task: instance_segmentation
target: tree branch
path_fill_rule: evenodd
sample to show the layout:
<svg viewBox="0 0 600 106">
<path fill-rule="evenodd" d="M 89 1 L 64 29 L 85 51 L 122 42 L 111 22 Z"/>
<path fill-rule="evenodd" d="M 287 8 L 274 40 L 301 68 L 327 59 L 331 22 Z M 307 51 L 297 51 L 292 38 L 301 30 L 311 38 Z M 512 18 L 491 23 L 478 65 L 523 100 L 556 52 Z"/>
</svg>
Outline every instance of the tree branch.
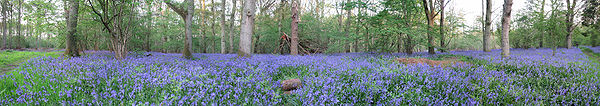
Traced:
<svg viewBox="0 0 600 106">
<path fill-rule="evenodd" d="M 167 5 L 167 6 L 173 10 L 179 15 L 184 18 L 188 15 L 186 14 L 188 10 L 186 10 L 182 8 L 179 7 L 179 5 L 174 4 L 171 2 L 169 1 L 171 0 L 164 0 L 164 1 Z"/>
</svg>

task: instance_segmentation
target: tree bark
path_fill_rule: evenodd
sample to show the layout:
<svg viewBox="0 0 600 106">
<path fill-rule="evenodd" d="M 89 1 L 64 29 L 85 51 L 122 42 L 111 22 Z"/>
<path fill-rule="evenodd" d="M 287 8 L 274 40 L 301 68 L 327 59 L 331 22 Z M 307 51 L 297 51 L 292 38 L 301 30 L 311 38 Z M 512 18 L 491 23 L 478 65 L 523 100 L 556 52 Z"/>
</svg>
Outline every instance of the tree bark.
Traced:
<svg viewBox="0 0 600 106">
<path fill-rule="evenodd" d="M 2 40 L 2 49 L 6 49 L 7 47 L 7 35 L 8 37 L 7 30 L 8 30 L 7 27 L 8 23 L 7 25 L 7 19 L 8 17 L 7 12 L 7 8 L 8 8 L 6 4 L 8 3 L 4 2 L 1 2 L 2 4 L 2 15 L 3 19 L 2 26 L 2 35 L 3 33 Z"/>
<path fill-rule="evenodd" d="M 215 7 L 216 7 L 216 2 L 215 4 L 214 0 L 211 0 L 211 10 L 213 14 L 212 15 L 210 19 L 211 19 L 211 30 L 212 28 L 211 32 L 213 37 L 209 37 L 212 38 L 216 38 L 217 34 L 216 35 L 217 30 L 216 32 L 216 27 L 215 27 L 217 23 L 216 21 L 217 15 L 217 11 Z M 215 46 L 216 40 L 210 40 L 208 41 L 212 41 L 211 44 L 211 46 L 206 46 L 211 48 L 211 53 L 215 53 L 216 51 Z"/>
<path fill-rule="evenodd" d="M 413 48 L 414 48 L 412 43 L 412 39 L 413 40 L 411 35 L 407 34 L 405 34 L 407 38 L 405 42 L 405 52 L 410 55 L 414 54 L 413 53 Z"/>
<path fill-rule="evenodd" d="M 21 48 L 21 46 L 24 46 L 24 42 L 23 40 L 25 39 L 23 35 L 22 34 L 22 22 L 21 24 L 22 16 L 22 3 L 25 1 L 23 0 L 19 0 L 18 3 L 17 16 L 17 20 L 16 18 L 17 22 L 16 24 L 17 30 L 17 35 L 16 37 L 21 39 L 16 39 L 18 40 L 14 42 L 17 42 L 16 46 L 17 48 Z"/>
<path fill-rule="evenodd" d="M 349 33 L 350 33 L 349 31 L 351 27 L 350 28 L 351 24 L 351 19 L 350 21 L 351 15 L 351 10 L 353 9 L 346 10 L 347 14 L 345 15 L 347 15 L 346 20 L 346 28 L 344 30 L 345 34 L 346 32 L 346 37 L 350 38 L 348 37 L 350 37 Z M 353 48 L 351 43 L 349 43 L 349 47 L 348 45 L 350 52 L 354 51 L 351 49 Z M 351 0 L 347 0 L 346 3 L 346 4 L 351 2 Z M 346 52 L 346 50 L 343 51 Z"/>
<path fill-rule="evenodd" d="M 230 29 L 229 36 L 229 53 L 234 53 L 233 48 L 234 48 L 233 45 L 234 44 L 233 40 L 235 33 L 235 18 L 236 10 L 237 0 L 232 0 L 233 3 L 232 10 L 230 18 L 230 27 L 229 31 Z"/>
<path fill-rule="evenodd" d="M 178 7 L 174 4 L 165 0 L 165 3 L 173 10 L 177 13 L 183 18 L 184 18 L 185 26 L 185 34 L 184 49 L 182 53 L 184 58 L 188 59 L 192 59 L 192 57 L 193 57 L 191 52 L 192 44 L 192 33 L 191 29 L 192 21 L 194 10 L 194 0 L 185 0 L 184 2 L 185 8 L 182 8 Z"/>
<path fill-rule="evenodd" d="M 568 10 L 566 16 L 567 14 L 567 21 L 566 19 L 567 29 L 567 33 L 568 33 L 566 37 L 566 43 L 567 49 L 571 49 L 572 47 L 572 38 L 574 27 L 575 27 L 573 22 L 575 13 L 574 12 L 575 7 L 577 2 L 577 0 L 572 0 L 572 2 L 571 4 L 571 0 L 566 0 L 567 4 L 567 8 Z"/>
<path fill-rule="evenodd" d="M 256 7 L 255 0 L 245 0 L 244 3 L 244 8 L 242 18 L 242 23 L 240 35 L 240 39 L 238 55 L 240 57 L 251 57 L 252 53 L 251 47 L 252 47 L 251 41 L 252 43 L 252 38 L 254 26 L 255 13 Z"/>
<path fill-rule="evenodd" d="M 225 33 L 226 28 L 225 17 L 226 2 L 225 0 L 221 0 L 222 4 L 221 17 L 221 45 L 220 44 L 221 50 L 221 54 L 225 54 L 227 49 L 226 48 L 226 37 L 225 39 L 226 31 Z"/>
<path fill-rule="evenodd" d="M 441 11 L 439 12 L 441 13 L 440 16 L 440 43 L 441 50 L 439 51 L 443 52 L 446 52 L 445 38 L 444 33 L 445 35 L 444 26 L 444 12 L 445 8 L 444 4 L 445 4 L 444 0 L 440 0 L 440 3 L 439 3 Z"/>
<path fill-rule="evenodd" d="M 13 31 L 14 32 L 12 27 L 14 26 L 12 24 L 11 26 L 12 20 L 10 19 L 13 19 L 13 14 L 12 14 L 13 12 L 12 7 L 11 5 L 7 3 L 7 10 L 8 8 L 7 15 L 8 13 L 7 18 L 8 16 L 7 21 L 7 33 L 8 31 L 7 39 L 8 43 L 7 41 L 7 48 L 12 48 L 13 46 L 12 47 L 13 42 L 10 42 L 13 40 L 11 40 L 13 35 Z"/>
<path fill-rule="evenodd" d="M 191 53 L 192 43 L 192 32 L 191 28 L 192 24 L 192 20 L 194 11 L 194 0 L 185 0 L 187 4 L 187 14 L 185 18 L 185 45 L 183 53 L 185 59 L 190 59 L 193 57 Z"/>
<path fill-rule="evenodd" d="M 298 53 L 298 11 L 297 9 L 298 5 L 296 1 L 297 0 L 293 0 L 292 3 L 292 14 L 291 33 L 292 35 L 290 49 L 290 54 L 293 55 L 297 55 Z"/>
<path fill-rule="evenodd" d="M 542 22 L 545 18 L 545 11 L 544 13 L 545 4 L 546 0 L 542 0 L 542 4 L 540 5 L 542 5 L 541 9 L 539 13 L 540 16 L 539 17 Z M 539 31 L 540 35 L 539 40 L 538 39 L 539 44 L 539 48 L 542 48 L 543 47 L 544 39 L 544 33 L 542 33 L 546 31 L 545 30 L 541 30 Z"/>
<path fill-rule="evenodd" d="M 131 26 L 133 22 L 133 16 L 131 13 L 127 13 L 128 10 L 133 10 L 133 3 L 122 1 L 104 1 L 100 0 L 96 1 L 98 5 L 90 0 L 86 0 L 91 8 L 92 13 L 99 17 L 98 20 L 103 26 L 106 31 L 110 34 L 111 44 L 112 49 L 115 55 L 115 58 L 119 60 L 125 59 L 128 53 L 127 47 L 127 43 L 131 34 Z"/>
<path fill-rule="evenodd" d="M 75 57 L 79 57 L 80 56 L 78 52 L 77 45 L 76 47 L 77 42 L 76 35 L 75 36 L 77 25 L 78 19 L 78 15 L 79 1 L 77 0 L 65 0 L 66 3 L 68 1 L 69 4 L 68 5 L 69 7 L 66 14 L 67 15 L 66 19 L 67 23 L 66 47 L 65 54 L 67 56 Z"/>
<path fill-rule="evenodd" d="M 199 23 L 200 29 L 199 27 L 198 31 L 200 34 L 199 44 L 201 46 L 198 48 L 200 53 L 207 53 L 207 48 L 208 50 L 207 43 L 208 41 L 206 36 L 208 32 L 206 31 L 208 30 L 203 30 L 201 29 L 205 29 L 206 21 L 206 16 L 208 16 L 204 13 L 205 9 L 205 2 L 204 0 L 200 0 L 201 7 L 199 16 L 200 18 Z"/>
<path fill-rule="evenodd" d="M 491 31 L 491 23 L 492 5 L 492 1 L 490 0 L 486 0 L 486 7 L 485 18 L 484 27 L 483 44 L 483 48 L 484 52 L 491 52 L 490 46 L 491 39 L 490 41 Z"/>
<path fill-rule="evenodd" d="M 502 57 L 505 58 L 509 58 L 510 56 L 510 52 L 509 37 L 511 17 L 512 5 L 513 4 L 512 0 L 504 0 L 505 3 L 504 4 L 502 20 L 502 42 Z"/>
<path fill-rule="evenodd" d="M 152 5 L 153 4 L 152 1 L 149 1 L 147 4 L 147 12 L 148 12 L 147 16 L 149 19 L 146 25 L 147 30 L 146 33 L 144 41 L 144 50 L 146 50 L 148 52 L 152 51 L 151 49 L 150 38 L 152 34 L 153 29 L 152 22 L 153 24 L 153 20 Z"/>
<path fill-rule="evenodd" d="M 434 41 L 433 35 L 432 35 L 434 24 L 433 22 L 435 17 L 434 14 L 435 13 L 434 10 L 435 9 L 432 2 L 434 1 L 423 0 L 423 5 L 425 12 L 424 10 L 427 19 L 428 27 L 427 37 L 428 41 L 428 53 L 431 54 L 435 54 Z"/>
</svg>

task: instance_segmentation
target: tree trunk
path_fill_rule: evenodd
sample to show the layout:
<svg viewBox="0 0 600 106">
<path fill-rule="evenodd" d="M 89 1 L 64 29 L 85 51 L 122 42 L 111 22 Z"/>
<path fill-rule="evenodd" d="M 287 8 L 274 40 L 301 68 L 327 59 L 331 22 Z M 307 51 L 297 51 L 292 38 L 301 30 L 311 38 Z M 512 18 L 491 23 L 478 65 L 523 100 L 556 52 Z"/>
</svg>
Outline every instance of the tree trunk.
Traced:
<svg viewBox="0 0 600 106">
<path fill-rule="evenodd" d="M 502 42 L 502 57 L 504 58 L 508 58 L 510 57 L 510 53 L 509 36 L 511 18 L 512 4 L 513 4 L 512 0 L 504 0 L 505 4 L 504 4 L 502 20 Z"/>
<path fill-rule="evenodd" d="M 230 29 L 229 36 L 229 53 L 234 53 L 233 48 L 234 48 L 233 45 L 234 44 L 233 40 L 235 33 L 235 21 L 236 7 L 237 9 L 236 5 L 237 0 L 232 0 L 233 2 L 232 10 L 230 18 L 230 27 L 229 31 Z"/>
<path fill-rule="evenodd" d="M 574 11 L 575 5 L 576 7 L 577 0 L 573 0 L 572 4 L 571 1 L 572 0 L 566 0 L 567 4 L 567 8 L 568 10 L 566 16 L 567 14 L 567 18 L 566 22 L 567 26 L 567 33 L 568 33 L 566 37 L 566 43 L 567 49 L 571 49 L 572 47 L 572 39 L 573 31 L 575 26 L 573 25 L 574 15 L 575 15 Z"/>
<path fill-rule="evenodd" d="M 200 53 L 207 53 L 207 43 L 205 42 L 208 42 L 206 35 L 207 35 L 207 30 L 203 30 L 201 29 L 205 29 L 206 21 L 206 14 L 204 14 L 205 8 L 205 2 L 204 0 L 200 0 L 202 8 L 199 10 L 201 10 L 199 16 L 200 17 L 199 24 L 200 28 L 198 29 L 200 34 L 199 45 L 200 45 L 199 50 Z"/>
<path fill-rule="evenodd" d="M 239 49 L 238 54 L 239 57 L 251 57 L 252 53 L 251 47 L 252 47 L 251 41 L 252 43 L 252 38 L 254 26 L 255 11 L 256 9 L 255 2 L 257 1 L 253 0 L 245 0 L 244 7 L 244 12 L 242 16 L 242 20 L 243 20 L 241 28 L 240 37 Z"/>
<path fill-rule="evenodd" d="M 486 0 L 486 7 L 485 18 L 484 27 L 483 44 L 483 48 L 484 52 L 491 52 L 490 46 L 491 39 L 490 41 L 491 31 L 491 26 L 492 22 L 491 22 L 492 6 L 492 1 L 490 0 Z"/>
<path fill-rule="evenodd" d="M 221 18 L 220 22 L 221 20 L 221 46 L 220 44 L 221 50 L 221 54 L 225 54 L 226 52 L 226 41 L 225 37 L 226 33 L 225 31 L 226 29 L 225 16 L 226 2 L 225 0 L 221 0 L 222 2 Z"/>
<path fill-rule="evenodd" d="M 592 47 L 594 47 L 598 46 L 598 42 L 597 44 L 598 40 L 598 34 L 591 34 L 591 43 Z"/>
<path fill-rule="evenodd" d="M 184 0 L 185 8 L 180 8 L 173 4 L 165 0 L 165 3 L 173 10 L 184 19 L 185 25 L 185 33 L 184 50 L 182 51 L 183 57 L 187 59 L 191 59 L 193 57 L 191 52 L 192 44 L 192 33 L 191 29 L 192 21 L 194 10 L 194 0 Z"/>
<path fill-rule="evenodd" d="M 187 14 L 185 18 L 185 44 L 183 54 L 184 58 L 189 59 L 190 59 L 193 57 L 191 53 L 192 43 L 192 32 L 191 28 L 192 24 L 192 20 L 194 11 L 194 0 L 186 0 L 187 6 Z"/>
<path fill-rule="evenodd" d="M 428 53 L 431 54 L 435 54 L 434 41 L 433 35 L 432 35 L 434 24 L 433 22 L 435 17 L 434 15 L 433 17 L 434 13 L 434 9 L 435 9 L 433 5 L 432 1 L 423 0 L 423 6 L 425 10 L 425 12 L 424 10 L 427 19 L 428 27 L 427 37 L 428 41 Z"/>
<path fill-rule="evenodd" d="M 17 22 L 16 24 L 17 30 L 17 35 L 16 37 L 21 39 L 17 39 L 17 41 L 15 42 L 17 42 L 16 46 L 17 48 L 21 48 L 21 46 L 24 46 L 24 41 L 21 41 L 25 38 L 22 35 L 22 22 L 21 24 L 22 16 L 22 6 L 23 0 L 19 0 L 18 2 L 17 19 L 16 18 Z"/>
<path fill-rule="evenodd" d="M 10 6 L 8 7 L 9 11 L 7 11 L 8 20 L 6 24 L 8 24 L 8 29 L 7 27 L 8 33 L 7 40 L 8 40 L 7 44 L 7 48 L 13 49 L 11 48 L 13 48 L 12 44 L 15 43 L 11 40 L 13 37 L 13 32 L 14 32 L 12 27 L 14 26 L 10 24 L 13 23 L 11 19 L 13 19 L 12 9 L 11 9 L 12 7 Z"/>
<path fill-rule="evenodd" d="M 144 50 L 148 52 L 152 51 L 151 48 L 150 39 L 153 29 L 152 22 L 153 24 L 152 6 L 152 2 L 151 0 L 148 4 L 147 2 L 147 10 L 148 14 L 147 14 L 149 19 L 146 25 L 147 29 L 145 36 L 144 43 Z"/>
<path fill-rule="evenodd" d="M 122 38 L 117 37 L 113 37 L 111 41 L 113 43 L 111 44 L 114 54 L 115 54 L 115 58 L 120 60 L 126 58 L 127 54 L 128 54 L 127 51 L 128 51 L 126 47 L 126 42 L 125 40 L 121 40 Z M 118 34 L 117 34 L 117 36 L 122 36 Z"/>
<path fill-rule="evenodd" d="M 406 34 L 407 40 L 406 38 L 405 45 L 405 52 L 410 55 L 414 54 L 413 53 L 413 49 L 414 47 L 412 43 L 412 36 L 408 34 Z"/>
<path fill-rule="evenodd" d="M 544 13 L 545 4 L 546 0 L 542 0 L 542 4 L 540 5 L 542 5 L 541 9 L 539 13 L 540 17 L 540 19 L 542 22 L 545 18 L 545 11 Z M 544 35 L 545 30 L 541 30 L 539 31 L 540 35 L 538 42 L 539 40 L 539 48 L 542 48 L 543 47 Z"/>
<path fill-rule="evenodd" d="M 77 40 L 75 35 L 77 26 L 78 16 L 79 1 L 77 0 L 68 0 L 68 5 L 69 7 L 66 14 L 67 15 L 66 19 L 67 23 L 67 35 L 65 55 L 67 56 L 78 57 L 79 55 L 77 47 Z M 67 2 L 67 0 L 64 1 Z"/>
<path fill-rule="evenodd" d="M 213 13 L 210 19 L 211 19 L 211 29 L 212 37 L 209 38 L 216 38 L 217 34 L 216 33 L 216 26 L 215 28 L 217 21 L 216 23 L 217 14 L 216 14 L 217 12 L 215 6 L 216 8 L 216 2 L 215 4 L 214 0 L 211 0 L 211 5 L 212 3 L 211 10 Z M 217 47 L 213 46 L 215 45 L 214 41 L 216 40 L 211 40 L 209 41 L 213 41 L 211 45 L 212 46 L 208 46 L 211 47 L 211 51 L 209 52 L 214 53 L 216 52 L 215 49 Z"/>
<path fill-rule="evenodd" d="M 350 31 L 351 22 L 350 17 L 351 19 L 351 10 L 353 9 L 346 10 L 347 14 L 345 15 L 347 15 L 346 20 L 346 28 L 344 30 L 345 33 L 348 38 L 350 37 L 349 32 L 350 34 L 349 29 Z M 351 49 L 353 48 L 351 43 L 349 43 L 349 48 L 350 52 L 354 50 Z M 346 3 L 350 3 L 351 1 L 352 0 L 347 0 Z M 346 50 L 343 51 L 346 52 Z"/>
<path fill-rule="evenodd" d="M 298 11 L 297 9 L 298 5 L 296 1 L 297 0 L 293 0 L 292 3 L 292 14 L 291 33 L 292 34 L 291 37 L 290 54 L 293 55 L 297 55 L 298 53 Z"/>
<path fill-rule="evenodd" d="M 7 27 L 8 23 L 7 25 L 7 20 L 8 16 L 7 13 L 7 9 L 8 7 L 6 6 L 6 2 L 2 2 L 2 15 L 3 19 L 2 26 L 2 32 L 3 36 L 2 41 L 2 49 L 7 49 L 7 35 L 8 37 L 7 30 L 8 30 Z"/>
<path fill-rule="evenodd" d="M 446 52 L 446 48 L 447 50 L 445 43 L 445 38 L 444 33 L 445 35 L 444 26 L 444 11 L 445 9 L 444 2 L 445 4 L 444 0 L 440 0 L 440 3 L 439 3 L 441 11 L 440 9 L 440 24 L 439 22 L 440 26 L 440 44 L 441 50 L 439 51 L 444 52 Z"/>
</svg>

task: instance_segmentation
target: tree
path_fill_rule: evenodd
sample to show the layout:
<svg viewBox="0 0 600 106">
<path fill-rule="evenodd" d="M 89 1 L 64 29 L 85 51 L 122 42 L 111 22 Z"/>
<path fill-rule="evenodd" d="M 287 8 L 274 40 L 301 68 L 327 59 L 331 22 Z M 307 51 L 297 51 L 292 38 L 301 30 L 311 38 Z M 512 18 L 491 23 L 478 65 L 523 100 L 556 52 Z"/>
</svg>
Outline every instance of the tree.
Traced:
<svg viewBox="0 0 600 106">
<path fill-rule="evenodd" d="M 584 3 L 585 8 L 583 12 L 582 23 L 582 25 L 592 28 L 592 30 L 588 32 L 587 31 L 588 35 L 591 35 L 591 46 L 598 46 L 598 34 L 594 34 L 594 33 L 598 33 L 599 30 L 600 32 L 600 2 L 596 0 L 586 0 L 585 5 Z"/>
<path fill-rule="evenodd" d="M 220 19 L 221 25 L 221 46 L 220 44 L 221 48 L 221 53 L 224 54 L 226 53 L 226 38 L 225 40 L 226 31 L 225 33 L 226 28 L 225 17 L 226 1 L 224 0 L 220 0 L 222 1 L 221 6 L 222 4 L 221 15 L 221 21 Z"/>
<path fill-rule="evenodd" d="M 510 57 L 510 53 L 509 36 L 511 16 L 512 8 L 512 4 L 513 4 L 512 0 L 504 0 L 503 12 L 502 19 L 502 37 L 501 41 L 502 47 L 502 56 L 503 58 L 507 58 Z"/>
<path fill-rule="evenodd" d="M 444 41 L 445 43 L 444 28 L 444 12 L 445 8 L 444 4 L 444 0 L 440 0 L 439 4 L 440 10 L 440 21 L 439 25 L 440 29 L 440 42 L 441 52 L 445 52 L 446 47 Z"/>
<path fill-rule="evenodd" d="M 292 36 L 291 40 L 290 53 L 292 55 L 297 55 L 298 53 L 298 12 L 297 7 L 298 9 L 298 5 L 296 1 L 297 0 L 292 0 L 292 15 L 291 32 Z"/>
<path fill-rule="evenodd" d="M 240 39 L 238 55 L 240 57 L 251 57 L 252 53 L 251 46 L 252 48 L 252 37 L 254 28 L 254 24 L 256 5 L 255 0 L 245 0 L 244 2 L 244 6 L 242 18 L 242 24 L 240 34 Z"/>
<path fill-rule="evenodd" d="M 344 28 L 344 32 L 346 37 L 350 38 L 350 34 L 349 36 L 350 32 L 349 32 L 351 25 L 351 19 L 350 21 L 352 13 L 351 10 L 352 12 L 352 8 L 348 6 L 343 7 L 348 10 L 345 11 L 347 12 L 346 15 L 347 15 L 346 18 L 346 27 Z M 353 47 L 351 43 L 349 45 L 350 52 L 353 52 L 353 48 L 352 50 Z M 351 0 L 347 0 L 346 3 L 347 3 L 346 5 L 351 2 Z M 344 51 L 345 53 L 345 50 Z"/>
<path fill-rule="evenodd" d="M 437 14 L 435 10 L 436 8 L 435 4 L 434 6 L 433 3 L 435 1 L 431 0 L 423 0 L 423 7 L 425 11 L 424 10 L 427 19 L 428 27 L 429 25 L 427 35 L 428 43 L 427 48 L 428 46 L 428 53 L 431 54 L 435 54 L 434 40 L 433 33 L 432 35 L 434 24 L 434 20 L 438 13 Z"/>
<path fill-rule="evenodd" d="M 490 46 L 491 39 L 490 41 L 491 31 L 491 27 L 492 21 L 491 23 L 492 6 L 492 1 L 490 0 L 486 0 L 486 8 L 485 17 L 484 26 L 483 43 L 483 50 L 486 52 L 491 52 Z"/>
<path fill-rule="evenodd" d="M 538 10 L 538 15 L 539 19 L 537 23 L 543 23 L 545 20 L 545 10 L 546 0 L 542 0 L 541 5 L 541 7 L 539 11 Z M 539 40 L 538 38 L 539 46 L 537 47 L 541 48 L 543 47 L 544 41 L 544 37 L 545 39 L 544 35 L 545 30 L 541 28 L 546 27 L 543 25 L 538 25 L 540 24 L 537 25 L 535 25 L 540 27 L 536 27 L 538 31 L 539 35 Z"/>
<path fill-rule="evenodd" d="M 179 7 L 183 5 L 177 5 L 168 0 L 165 0 L 165 2 L 169 8 L 170 8 L 183 18 L 185 23 L 185 38 L 184 49 L 182 53 L 184 58 L 189 59 L 190 59 L 193 57 L 191 53 L 192 43 L 192 33 L 191 29 L 192 21 L 194 10 L 194 0 L 186 0 L 184 1 L 184 6 L 186 7 Z"/>
<path fill-rule="evenodd" d="M 135 5 L 132 0 L 88 0 L 88 5 L 96 16 L 97 16 L 96 20 L 102 24 L 104 28 L 110 35 L 111 42 L 110 47 L 115 54 L 115 58 L 120 60 L 126 58 L 128 51 L 127 44 L 132 34 L 130 29 L 132 29 L 133 17 L 132 12 Z"/>
<path fill-rule="evenodd" d="M 575 15 L 575 14 L 574 10 L 577 2 L 577 0 L 572 0 L 572 3 L 571 0 L 566 0 L 567 4 L 567 15 L 566 13 L 567 18 L 566 22 L 567 26 L 567 33 L 566 44 L 568 49 L 571 49 L 572 47 L 572 41 L 573 31 L 575 27 L 574 23 L 573 23 Z"/>
<path fill-rule="evenodd" d="M 18 9 L 17 9 L 18 11 L 16 20 L 17 20 L 16 26 L 17 28 L 17 36 L 16 36 L 18 39 L 14 41 L 18 43 L 17 44 L 16 47 L 20 49 L 24 42 L 25 41 L 22 41 L 23 36 L 22 33 L 22 22 L 21 24 L 22 16 L 22 7 L 23 7 L 22 5 L 24 1 L 25 0 L 18 0 Z"/>
<path fill-rule="evenodd" d="M 75 34 L 77 32 L 76 28 L 77 28 L 78 17 L 79 11 L 78 12 L 79 6 L 79 1 L 77 0 L 65 0 L 65 2 L 68 2 L 68 7 L 65 14 L 67 14 L 66 18 L 67 24 L 66 47 L 65 54 L 66 56 L 79 57 L 80 55 L 77 48 L 76 44 L 78 44 L 77 41 Z"/>
<path fill-rule="evenodd" d="M 233 40 L 235 32 L 234 33 L 235 29 L 234 27 L 235 25 L 235 21 L 236 7 L 237 9 L 236 4 L 237 4 L 236 1 L 238 0 L 232 0 L 233 4 L 230 17 L 230 24 L 229 41 L 229 53 L 234 53 L 233 48 L 234 48 L 233 45 L 234 44 Z"/>
<path fill-rule="evenodd" d="M 7 47 L 7 36 L 8 36 L 7 32 L 8 28 L 7 29 L 8 23 L 7 24 L 8 17 L 7 13 L 8 7 L 8 2 L 5 0 L 1 2 L 0 2 L 2 6 L 2 12 L 1 10 L 2 14 L 2 35 L 3 33 L 2 40 L 2 49 L 6 49 Z"/>
</svg>

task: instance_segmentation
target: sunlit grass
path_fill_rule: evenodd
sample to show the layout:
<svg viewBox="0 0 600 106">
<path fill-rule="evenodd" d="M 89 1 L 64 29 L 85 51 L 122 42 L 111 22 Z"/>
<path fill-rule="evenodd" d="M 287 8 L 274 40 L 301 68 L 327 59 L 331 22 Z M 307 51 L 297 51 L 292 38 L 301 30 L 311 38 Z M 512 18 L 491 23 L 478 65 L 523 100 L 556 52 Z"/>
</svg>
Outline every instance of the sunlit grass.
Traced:
<svg viewBox="0 0 600 106">
<path fill-rule="evenodd" d="M 59 52 L 39 52 L 19 51 L 3 51 L 1 52 L 0 53 L 0 74 L 2 74 L 6 72 L 6 71 L 10 71 L 12 70 L 21 64 L 21 63 L 33 58 L 41 56 L 46 56 L 57 57 L 61 56 Z"/>
</svg>

